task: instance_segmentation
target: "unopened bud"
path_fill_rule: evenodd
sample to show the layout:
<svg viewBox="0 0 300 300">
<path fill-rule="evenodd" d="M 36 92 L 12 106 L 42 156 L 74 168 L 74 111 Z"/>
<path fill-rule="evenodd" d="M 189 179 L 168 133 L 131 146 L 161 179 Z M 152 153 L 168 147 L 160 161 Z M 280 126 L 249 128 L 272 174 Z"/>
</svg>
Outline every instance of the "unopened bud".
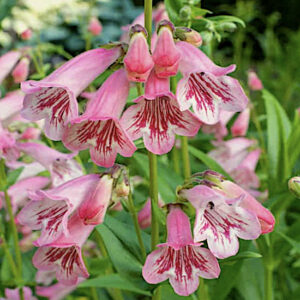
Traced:
<svg viewBox="0 0 300 300">
<path fill-rule="evenodd" d="M 202 38 L 200 34 L 196 31 L 189 28 L 183 27 L 176 27 L 175 32 L 175 36 L 179 39 L 183 41 L 187 42 L 197 47 L 201 46 L 202 42 Z"/>
<path fill-rule="evenodd" d="M 191 16 L 192 11 L 191 10 L 190 6 L 187 5 L 185 6 L 180 9 L 179 15 L 181 20 L 189 20 Z"/>
<path fill-rule="evenodd" d="M 235 31 L 237 27 L 236 24 L 235 24 L 231 22 L 225 22 L 221 24 L 217 27 L 220 29 L 224 31 L 230 32 L 234 32 Z"/>
<path fill-rule="evenodd" d="M 225 177 L 221 174 L 212 170 L 206 170 L 208 171 L 204 171 L 202 174 L 203 179 L 209 181 L 207 182 L 212 182 L 218 184 L 222 182 L 224 179 L 225 181 Z"/>
<path fill-rule="evenodd" d="M 88 29 L 88 30 L 91 34 L 95 36 L 99 35 L 102 31 L 102 26 L 100 22 L 96 17 L 92 17 L 89 22 Z"/>
<path fill-rule="evenodd" d="M 204 45 L 208 45 L 211 41 L 213 37 L 213 36 L 212 32 L 203 31 L 205 32 L 201 32 L 201 34 L 203 42 Z"/>
<path fill-rule="evenodd" d="M 300 198 L 300 176 L 296 176 L 298 177 L 294 177 L 289 180 L 288 185 L 290 191 L 298 198 Z"/>
<path fill-rule="evenodd" d="M 24 30 L 21 34 L 21 36 L 20 34 L 22 40 L 27 40 L 31 39 L 32 35 L 32 33 L 31 29 L 27 28 L 29 29 Z"/>
</svg>

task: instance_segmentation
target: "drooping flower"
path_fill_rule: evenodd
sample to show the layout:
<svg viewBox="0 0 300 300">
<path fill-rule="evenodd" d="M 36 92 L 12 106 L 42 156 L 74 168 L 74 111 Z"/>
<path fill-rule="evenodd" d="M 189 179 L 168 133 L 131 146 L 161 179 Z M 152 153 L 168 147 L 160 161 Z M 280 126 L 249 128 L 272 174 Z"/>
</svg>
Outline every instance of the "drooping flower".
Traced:
<svg viewBox="0 0 300 300">
<path fill-rule="evenodd" d="M 236 184 L 230 181 L 226 180 L 225 181 L 221 181 L 219 185 L 222 192 L 226 194 L 224 195 L 231 198 L 236 198 L 240 197 L 241 199 L 239 205 L 249 211 L 250 211 L 256 215 L 260 223 L 261 227 L 261 233 L 263 234 L 268 233 L 273 231 L 275 223 L 275 219 L 271 212 L 266 208 L 259 202 L 249 193 Z"/>
<path fill-rule="evenodd" d="M 235 112 L 244 110 L 249 100 L 237 80 L 225 75 L 235 70 L 235 64 L 224 68 L 215 65 L 202 51 L 187 42 L 179 42 L 175 45 L 181 55 L 179 67 L 184 76 L 178 83 L 177 92 L 177 96 L 181 110 L 187 110 L 191 105 L 196 115 L 203 123 L 210 124 L 216 124 L 219 120 L 220 109 Z"/>
<path fill-rule="evenodd" d="M 235 121 L 232 127 L 231 128 L 231 132 L 233 137 L 240 136 L 245 136 L 247 132 L 249 124 L 250 114 L 250 109 L 249 107 L 247 108 L 241 112 Z"/>
<path fill-rule="evenodd" d="M 23 57 L 18 63 L 14 69 L 13 68 L 12 75 L 15 83 L 20 83 L 26 80 L 28 76 L 29 72 L 29 68 L 30 62 L 28 58 L 29 57 Z"/>
<path fill-rule="evenodd" d="M 87 278 L 89 274 L 85 266 L 82 258 L 81 249 L 84 243 L 95 226 L 91 225 L 85 225 L 76 212 L 70 219 L 68 225 L 68 232 L 64 231 L 61 234 L 55 241 L 51 243 L 38 248 L 33 257 L 33 264 L 37 269 L 47 271 L 55 271 L 57 279 L 60 283 L 70 286 L 77 284 L 80 277 Z"/>
<path fill-rule="evenodd" d="M 201 244 L 194 243 L 191 232 L 189 218 L 180 208 L 175 205 L 171 205 L 169 213 L 167 217 L 167 225 L 168 237 L 166 243 L 158 245 L 158 249 L 149 254 L 144 265 L 142 273 L 144 278 L 148 283 L 156 284 L 168 279 L 174 290 L 178 294 L 182 296 L 187 296 L 194 292 L 198 288 L 199 282 L 199 276 L 207 279 L 218 278 L 220 270 L 217 260 L 208 249 L 201 247 Z"/>
<path fill-rule="evenodd" d="M 63 130 L 68 122 L 77 117 L 78 113 L 78 107 L 76 98 L 96 77 L 107 69 L 119 56 L 121 52 L 120 47 L 116 47 L 111 49 L 95 49 L 87 51 L 77 56 L 64 64 L 59 68 L 41 81 L 36 81 L 30 80 L 22 83 L 21 88 L 26 94 L 24 101 L 24 106 L 22 112 L 22 116 L 27 119 L 33 121 L 45 119 L 45 132 L 48 137 L 54 140 L 60 140 L 62 136 Z"/>
<path fill-rule="evenodd" d="M 29 227 L 34 230 L 41 230 L 41 236 L 35 241 L 35 245 L 40 246 L 54 242 L 63 232 L 68 236 L 69 235 L 68 222 L 69 217 L 84 201 L 90 197 L 90 193 L 92 193 L 98 184 L 99 176 L 94 174 L 79 177 L 69 181 L 55 188 L 47 190 L 48 191 L 39 190 L 29 195 L 32 201 L 27 204 L 21 211 L 18 216 L 18 222 Z"/>
<path fill-rule="evenodd" d="M 5 289 L 5 298 L 0 298 L 0 300 L 21 300 L 19 288 L 12 289 L 6 288 Z M 24 300 L 37 300 L 37 298 L 32 295 L 32 292 L 30 288 L 25 286 L 24 288 L 23 286 L 23 292 Z"/>
<path fill-rule="evenodd" d="M 43 166 L 50 172 L 52 180 L 53 186 L 57 186 L 72 179 L 84 175 L 81 167 L 73 158 L 78 153 L 69 153 L 71 154 L 62 153 L 45 145 L 37 143 L 29 142 L 24 143 L 16 143 L 19 150 L 31 156 L 35 161 L 40 163 Z"/>
<path fill-rule="evenodd" d="M 101 34 L 102 30 L 102 26 L 100 22 L 96 17 L 92 17 L 89 22 L 88 26 L 88 30 L 92 35 L 96 36 L 100 34 Z"/>
<path fill-rule="evenodd" d="M 158 31 L 158 35 L 152 57 L 155 64 L 154 68 L 157 76 L 163 78 L 176 75 L 177 73 L 180 58 L 180 54 L 175 45 L 173 37 L 174 26 L 170 21 L 164 20 L 159 23 L 157 33 Z"/>
<path fill-rule="evenodd" d="M 147 79 L 154 65 L 154 63 L 150 54 L 146 38 L 147 34 L 146 30 L 141 25 L 135 24 L 137 25 L 132 26 L 130 32 L 130 36 L 131 36 L 127 53 L 124 59 L 124 65 L 128 76 L 128 80 L 138 82 L 145 82 Z"/>
<path fill-rule="evenodd" d="M 261 90 L 263 89 L 263 86 L 261 81 L 257 75 L 253 70 L 249 70 L 248 73 L 248 85 L 250 89 L 254 91 Z"/>
<path fill-rule="evenodd" d="M 258 238 L 261 233 L 261 228 L 256 214 L 243 208 L 240 204 L 242 196 L 239 198 L 227 198 L 218 193 L 213 189 L 204 185 L 199 185 L 189 189 L 180 191 L 181 196 L 182 196 L 189 200 L 196 210 L 196 216 L 194 228 L 194 239 L 196 242 L 207 240 L 208 246 L 211 252 L 218 258 L 224 258 L 235 255 L 238 251 L 239 247 L 238 237 L 243 239 L 250 240 Z"/>
<path fill-rule="evenodd" d="M 100 179 L 96 187 L 90 194 L 88 198 L 83 202 L 79 208 L 78 213 L 80 217 L 84 222 L 85 225 L 96 225 L 102 223 L 111 198 L 113 185 L 113 179 L 111 174 L 104 174 Z"/>
<path fill-rule="evenodd" d="M 9 51 L 0 57 L 0 85 L 2 82 L 11 71 L 21 56 L 21 53 L 18 51 Z M 1 93 L 0 95 L 1 97 Z"/>
<path fill-rule="evenodd" d="M 125 105 L 129 90 L 129 84 L 124 69 L 120 69 L 112 74 L 104 83 L 98 91 L 96 96 L 92 100 L 88 102 L 87 108 L 84 114 L 76 119 L 72 120 L 71 124 L 65 131 L 62 140 L 65 146 L 69 149 L 75 151 L 83 150 L 89 148 L 92 160 L 97 164 L 104 167 L 110 167 L 114 164 L 118 152 L 123 156 L 128 157 L 132 156 L 136 148 L 119 121 L 120 115 Z"/>
<path fill-rule="evenodd" d="M 153 70 L 146 83 L 145 91 L 144 95 L 134 100 L 137 104 L 129 107 L 124 113 L 121 119 L 121 123 L 133 141 L 143 136 L 145 147 L 150 151 L 156 154 L 164 154 L 170 151 L 175 143 L 175 134 L 186 136 L 193 136 L 198 132 L 200 125 L 199 120 L 189 111 L 180 111 L 176 98 L 170 91 L 169 86 L 169 80 L 166 78 L 158 78 Z"/>
</svg>

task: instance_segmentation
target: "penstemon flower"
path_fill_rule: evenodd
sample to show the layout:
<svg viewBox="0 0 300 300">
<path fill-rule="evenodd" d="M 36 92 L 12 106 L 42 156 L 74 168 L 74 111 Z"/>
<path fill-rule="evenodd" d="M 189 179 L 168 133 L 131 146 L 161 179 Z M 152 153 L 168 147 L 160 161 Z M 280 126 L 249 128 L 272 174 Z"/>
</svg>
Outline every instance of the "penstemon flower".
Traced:
<svg viewBox="0 0 300 300">
<path fill-rule="evenodd" d="M 220 271 L 218 261 L 209 250 L 203 247 L 198 243 L 194 243 L 191 232 L 189 219 L 186 214 L 182 211 L 180 207 L 174 204 L 170 206 L 170 211 L 167 217 L 167 229 L 168 235 L 167 242 L 163 244 L 157 245 L 158 249 L 149 254 L 143 268 L 143 278 L 149 283 L 156 284 L 168 279 L 174 290 L 178 295 L 187 296 L 193 293 L 198 288 L 199 282 L 199 276 L 207 279 L 218 278 Z"/>
<path fill-rule="evenodd" d="M 19 113 L 22 108 L 23 104 L 24 95 L 20 90 L 16 90 L 8 93 L 4 97 L 0 99 L 0 120 L 2 123 L 3 127 L 4 127 L 10 123 L 10 119 L 14 117 L 15 115 Z"/>
<path fill-rule="evenodd" d="M 124 69 L 120 69 L 112 74 L 104 83 L 90 102 L 88 102 L 87 108 L 84 114 L 76 119 L 72 120 L 71 124 L 65 131 L 62 140 L 65 146 L 69 149 L 75 151 L 90 148 L 91 159 L 97 164 L 104 167 L 110 167 L 114 164 L 118 152 L 123 156 L 130 157 L 135 152 L 136 148 L 121 124 L 119 120 L 120 115 L 125 105 L 129 90 L 129 84 Z"/>
<path fill-rule="evenodd" d="M 244 110 L 248 102 L 248 99 L 237 80 L 226 75 L 235 70 L 235 64 L 224 68 L 217 66 L 200 50 L 188 43 L 184 42 L 179 42 L 175 45 L 181 55 L 179 70 L 183 73 L 184 77 L 179 81 L 177 89 L 177 96 L 181 109 L 185 110 L 192 106 L 196 115 L 203 123 L 210 124 L 216 124 L 219 120 L 220 109 L 235 112 Z"/>
<path fill-rule="evenodd" d="M 257 216 L 253 213 L 240 206 L 243 195 L 240 195 L 240 198 L 228 198 L 209 187 L 204 185 L 199 185 L 189 189 L 180 191 L 181 196 L 186 198 L 196 208 L 196 216 L 194 230 L 194 240 L 197 242 L 207 240 L 208 246 L 211 252 L 218 258 L 224 258 L 235 255 L 238 251 L 239 246 L 238 237 L 243 239 L 250 240 L 258 238 L 261 233 L 261 228 Z"/>
<path fill-rule="evenodd" d="M 2 82 L 11 71 L 18 61 L 21 56 L 21 52 L 17 51 L 10 51 L 0 57 L 0 85 Z M 1 92 L 0 95 L 1 97 Z"/>
<path fill-rule="evenodd" d="M 193 136 L 198 132 L 200 125 L 200 121 L 189 111 L 180 111 L 176 98 L 169 90 L 169 78 L 160 78 L 152 71 L 146 83 L 145 91 L 144 95 L 134 100 L 137 104 L 130 107 L 125 111 L 121 119 L 121 123 L 132 140 L 135 140 L 143 136 L 145 147 L 150 151 L 156 154 L 163 154 L 169 152 L 172 148 L 175 142 L 175 135 Z"/>
<path fill-rule="evenodd" d="M 12 75 L 15 83 L 20 83 L 26 80 L 29 74 L 29 68 L 30 62 L 28 58 L 27 57 L 23 57 L 12 71 Z"/>
<path fill-rule="evenodd" d="M 120 56 L 121 52 L 120 47 L 116 47 L 111 49 L 95 49 L 87 51 L 68 61 L 55 71 L 41 81 L 36 81 L 30 80 L 22 83 L 21 88 L 26 95 L 24 99 L 24 107 L 22 111 L 22 116 L 26 119 L 33 121 L 45 119 L 45 134 L 50 138 L 54 140 L 60 140 L 64 129 L 69 121 L 77 117 L 78 113 L 78 107 L 76 97 L 99 75 L 103 72 Z"/>
</svg>

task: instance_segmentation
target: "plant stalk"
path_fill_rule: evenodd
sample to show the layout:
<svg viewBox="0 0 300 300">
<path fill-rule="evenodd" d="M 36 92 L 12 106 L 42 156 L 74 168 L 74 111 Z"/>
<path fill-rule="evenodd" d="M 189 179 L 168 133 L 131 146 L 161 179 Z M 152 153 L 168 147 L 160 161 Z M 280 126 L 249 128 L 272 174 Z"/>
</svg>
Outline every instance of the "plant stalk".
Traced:
<svg viewBox="0 0 300 300">
<path fill-rule="evenodd" d="M 191 170 L 189 158 L 188 145 L 188 139 L 186 136 L 182 136 L 181 139 L 181 145 L 182 157 L 183 167 L 184 179 L 186 180 L 190 178 L 191 174 Z"/>
</svg>

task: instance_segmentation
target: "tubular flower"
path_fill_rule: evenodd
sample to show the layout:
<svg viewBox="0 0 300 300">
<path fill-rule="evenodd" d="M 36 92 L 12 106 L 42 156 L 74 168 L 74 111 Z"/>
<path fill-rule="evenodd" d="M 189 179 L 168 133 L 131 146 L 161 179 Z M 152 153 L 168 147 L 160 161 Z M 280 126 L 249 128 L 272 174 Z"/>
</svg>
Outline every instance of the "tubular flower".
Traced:
<svg viewBox="0 0 300 300">
<path fill-rule="evenodd" d="M 7 93 L 4 98 L 0 99 L 0 121 L 2 122 L 13 117 L 14 116 L 18 113 L 19 113 L 22 108 L 23 104 L 24 94 L 19 90 L 18 90 Z"/>
<path fill-rule="evenodd" d="M 247 132 L 249 124 L 250 114 L 250 109 L 249 107 L 247 108 L 241 112 L 235 121 L 232 127 L 231 128 L 231 132 L 233 137 L 240 136 L 245 136 Z"/>
<path fill-rule="evenodd" d="M 95 189 L 90 194 L 88 198 L 83 202 L 79 208 L 78 212 L 80 217 L 83 221 L 85 225 L 96 225 L 102 223 L 111 198 L 112 192 L 113 182 L 114 180 L 110 174 L 104 174 L 100 179 Z"/>
<path fill-rule="evenodd" d="M 30 80 L 22 83 L 21 88 L 26 94 L 24 101 L 24 106 L 22 112 L 22 116 L 27 119 L 33 121 L 45 119 L 45 134 L 50 138 L 54 140 L 60 140 L 64 129 L 67 123 L 78 116 L 78 107 L 76 98 L 96 77 L 107 69 L 119 56 L 121 51 L 119 46 L 111 49 L 95 49 L 87 51 L 68 61 L 55 71 L 41 81 L 36 81 Z"/>
<path fill-rule="evenodd" d="M 39 246 L 51 243 L 57 239 L 63 232 L 67 235 L 69 234 L 68 221 L 69 216 L 88 198 L 90 197 L 90 193 L 95 189 L 99 180 L 99 175 L 91 174 L 74 179 L 63 184 L 58 187 L 46 191 L 40 190 L 34 192 L 29 195 L 32 201 L 27 204 L 21 211 L 18 216 L 18 222 L 29 227 L 34 230 L 42 230 L 41 235 L 35 242 L 35 246 Z"/>
<path fill-rule="evenodd" d="M 180 111 L 176 98 L 170 91 L 169 86 L 169 80 L 166 78 L 158 78 L 153 70 L 152 71 L 146 84 L 144 97 L 142 96 L 133 101 L 137 103 L 137 104 L 130 107 L 125 111 L 121 119 L 121 123 L 133 141 L 143 136 L 145 147 L 150 151 L 156 154 L 165 154 L 171 150 L 175 141 L 175 134 L 186 136 L 193 136 L 198 132 L 200 125 L 199 120 L 189 111 Z"/>
<path fill-rule="evenodd" d="M 128 51 L 124 59 L 124 65 L 127 72 L 128 80 L 138 82 L 145 82 L 147 79 L 154 65 L 148 46 L 146 38 L 147 34 L 146 30 L 140 25 L 137 24 L 131 27 L 130 33 L 131 37 L 129 45 Z"/>
<path fill-rule="evenodd" d="M 0 158 L 5 158 L 8 162 L 17 160 L 20 155 L 19 151 L 16 147 L 16 142 L 15 138 L 12 133 L 2 127 L 1 122 L 0 125 Z"/>
<path fill-rule="evenodd" d="M 174 26 L 170 21 L 164 20 L 159 23 L 158 28 L 158 35 L 155 47 L 153 53 L 153 60 L 155 64 L 154 68 L 157 76 L 163 78 L 176 75 L 177 73 L 180 58 L 180 54 L 175 45 L 173 37 Z"/>
<path fill-rule="evenodd" d="M 2 82 L 10 72 L 13 68 L 21 56 L 21 53 L 17 51 L 10 51 L 0 57 L 0 85 Z M 0 95 L 1 97 L 1 93 Z"/>
<path fill-rule="evenodd" d="M 248 85 L 250 89 L 254 91 L 261 90 L 263 89 L 263 86 L 261 81 L 257 75 L 253 70 L 249 70 L 248 73 Z"/>
<path fill-rule="evenodd" d="M 26 80 L 28 76 L 29 72 L 29 68 L 30 62 L 28 58 L 27 57 L 23 57 L 16 66 L 12 72 L 12 74 L 15 83 L 20 83 Z"/>
<path fill-rule="evenodd" d="M 158 245 L 159 248 L 148 255 L 142 273 L 145 280 L 149 283 L 156 284 L 168 279 L 175 292 L 180 295 L 187 296 L 196 291 L 199 284 L 199 276 L 207 279 L 218 278 L 220 270 L 217 260 L 208 249 L 201 247 L 201 244 L 194 243 L 192 237 L 189 219 L 187 215 L 176 205 L 171 205 L 167 220 L 167 225 L 168 237 L 166 243 Z"/>
<path fill-rule="evenodd" d="M 203 123 L 210 124 L 216 124 L 219 120 L 220 109 L 227 111 L 231 111 L 235 112 L 244 110 L 248 102 L 248 99 L 237 80 L 225 75 L 235 70 L 235 64 L 224 68 L 217 66 L 199 49 L 185 42 L 179 42 L 175 45 L 181 54 L 181 60 L 179 66 L 180 71 L 183 73 L 184 77 L 179 81 L 177 89 L 177 96 L 181 110 L 185 110 L 192 106 L 196 115 Z"/>
<path fill-rule="evenodd" d="M 45 145 L 37 143 L 28 142 L 26 143 L 17 143 L 17 148 L 21 151 L 32 157 L 35 161 L 39 163 L 46 168 L 50 172 L 52 180 L 53 186 L 57 186 L 72 179 L 84 175 L 81 166 L 72 158 L 78 153 L 72 153 L 68 154 L 62 153 Z"/>
<path fill-rule="evenodd" d="M 242 207 L 240 203 L 241 203 L 243 196 L 239 198 L 227 198 L 218 193 L 213 189 L 207 186 L 199 185 L 190 189 L 181 191 L 181 195 L 190 201 L 196 210 L 196 216 L 194 228 L 194 241 L 202 241 L 207 240 L 208 246 L 211 252 L 218 258 L 224 258 L 235 255 L 238 251 L 239 246 L 238 237 L 243 239 L 250 240 L 258 238 L 261 233 L 261 227 L 256 215 Z"/>
<path fill-rule="evenodd" d="M 261 226 L 261 233 L 263 234 L 268 233 L 273 231 L 275 223 L 275 219 L 271 212 L 266 208 L 259 202 L 250 194 L 246 191 L 236 184 L 230 181 L 225 180 L 219 183 L 221 192 L 225 193 L 225 196 L 232 198 L 241 197 L 240 206 L 255 214 L 256 214 Z"/>
<path fill-rule="evenodd" d="M 20 300 L 19 288 L 14 289 L 10 289 L 6 288 L 5 291 L 5 298 L 0 298 L 0 300 Z M 32 292 L 30 288 L 25 286 L 23 289 L 24 300 L 37 300 L 37 298 L 32 295 Z"/>
<path fill-rule="evenodd" d="M 71 218 L 68 224 L 68 234 L 64 231 L 55 241 L 39 248 L 34 255 L 33 260 L 33 264 L 37 269 L 47 271 L 56 271 L 56 276 L 59 283 L 70 286 L 78 283 L 79 277 L 87 278 L 89 274 L 85 266 L 82 258 L 81 249 L 84 243 L 87 239 L 89 235 L 94 228 L 92 225 L 84 225 L 83 221 L 79 218 L 78 214 L 75 213 Z"/>
<path fill-rule="evenodd" d="M 62 140 L 65 146 L 72 151 L 79 150 L 90 149 L 91 159 L 97 164 L 104 167 L 111 167 L 115 161 L 117 152 L 126 157 L 132 156 L 136 148 L 119 122 L 120 115 L 125 105 L 129 90 L 129 84 L 124 69 L 120 69 L 112 74 L 103 84 L 91 101 L 88 102 L 87 108 L 84 114 L 71 122 L 71 125 L 65 131 Z"/>
</svg>

